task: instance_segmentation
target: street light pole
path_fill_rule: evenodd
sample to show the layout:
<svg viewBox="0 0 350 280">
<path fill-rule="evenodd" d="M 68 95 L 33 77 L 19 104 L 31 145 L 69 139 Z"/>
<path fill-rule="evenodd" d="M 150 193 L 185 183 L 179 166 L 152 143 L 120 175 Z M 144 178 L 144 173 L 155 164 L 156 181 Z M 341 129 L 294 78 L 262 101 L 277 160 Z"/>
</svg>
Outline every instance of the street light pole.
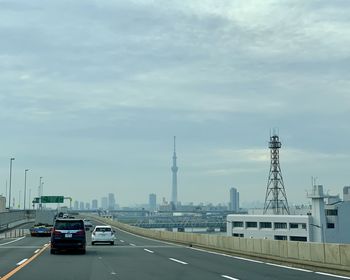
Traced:
<svg viewBox="0 0 350 280">
<path fill-rule="evenodd" d="M 30 169 L 25 169 L 25 173 L 24 188 L 24 210 L 26 210 L 26 187 L 27 177 L 27 173 L 29 170 Z"/>
<path fill-rule="evenodd" d="M 9 186 L 9 211 L 11 208 L 11 190 L 12 174 L 12 161 L 16 159 L 14 158 L 10 158 L 10 171 Z"/>
<path fill-rule="evenodd" d="M 39 189 L 38 193 L 39 199 L 39 209 L 43 208 L 42 207 L 41 199 L 42 193 L 41 189 L 42 185 L 42 178 L 44 177 L 40 177 L 39 180 Z"/>
</svg>

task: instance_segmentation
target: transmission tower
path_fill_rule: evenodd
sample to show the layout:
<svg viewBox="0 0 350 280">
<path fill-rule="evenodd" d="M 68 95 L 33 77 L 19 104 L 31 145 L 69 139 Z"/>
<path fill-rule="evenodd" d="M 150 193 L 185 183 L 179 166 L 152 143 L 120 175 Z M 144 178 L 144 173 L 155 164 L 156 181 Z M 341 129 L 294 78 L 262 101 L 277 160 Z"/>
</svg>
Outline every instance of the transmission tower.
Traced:
<svg viewBox="0 0 350 280">
<path fill-rule="evenodd" d="M 279 160 L 279 150 L 281 147 L 281 143 L 279 140 L 279 136 L 274 132 L 270 139 L 269 145 L 270 151 L 271 162 L 268 181 L 267 186 L 264 207 L 264 214 L 266 214 L 270 208 L 272 210 L 273 214 L 277 215 L 282 214 L 289 214 L 289 208 L 286 194 Z"/>
</svg>

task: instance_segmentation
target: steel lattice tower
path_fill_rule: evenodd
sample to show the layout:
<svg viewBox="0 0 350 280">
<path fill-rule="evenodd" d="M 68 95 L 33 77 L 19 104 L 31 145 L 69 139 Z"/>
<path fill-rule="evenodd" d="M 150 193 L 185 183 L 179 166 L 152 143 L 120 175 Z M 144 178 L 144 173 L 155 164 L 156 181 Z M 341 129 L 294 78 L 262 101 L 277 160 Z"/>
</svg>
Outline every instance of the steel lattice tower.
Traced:
<svg viewBox="0 0 350 280">
<path fill-rule="evenodd" d="M 279 150 L 281 147 L 281 142 L 279 141 L 279 137 L 275 132 L 270 138 L 269 146 L 270 150 L 271 162 L 269 175 L 266 192 L 264 207 L 264 214 L 266 214 L 270 208 L 274 214 L 289 214 L 289 208 L 286 194 L 279 160 Z"/>
</svg>

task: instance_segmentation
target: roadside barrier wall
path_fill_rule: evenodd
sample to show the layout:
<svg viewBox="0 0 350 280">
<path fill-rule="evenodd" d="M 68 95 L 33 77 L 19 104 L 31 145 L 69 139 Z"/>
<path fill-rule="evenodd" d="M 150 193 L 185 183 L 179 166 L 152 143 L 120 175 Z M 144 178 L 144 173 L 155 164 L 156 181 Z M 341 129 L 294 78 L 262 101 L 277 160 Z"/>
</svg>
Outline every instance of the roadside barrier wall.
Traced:
<svg viewBox="0 0 350 280">
<path fill-rule="evenodd" d="M 340 270 L 350 272 L 350 244 L 318 243 L 260 239 L 252 239 L 236 237 L 215 235 L 164 231 L 139 228 L 108 219 L 98 217 L 98 216 L 89 215 L 90 218 L 106 223 L 126 231 L 146 237 L 179 243 L 191 246 L 197 246 L 225 252 L 245 255 L 304 265 L 316 266 L 331 270 Z"/>
<path fill-rule="evenodd" d="M 0 212 L 0 231 L 3 231 L 28 222 L 34 221 L 35 214 L 34 212 L 30 210 L 25 210 L 27 211 L 21 210 L 23 211 Z"/>
</svg>

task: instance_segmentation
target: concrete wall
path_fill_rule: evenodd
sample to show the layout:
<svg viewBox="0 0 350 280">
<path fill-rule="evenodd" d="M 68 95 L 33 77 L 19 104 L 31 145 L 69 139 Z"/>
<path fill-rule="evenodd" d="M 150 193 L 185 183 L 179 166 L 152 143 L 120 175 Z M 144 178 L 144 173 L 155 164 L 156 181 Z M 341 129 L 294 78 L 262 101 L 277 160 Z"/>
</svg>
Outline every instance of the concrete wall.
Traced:
<svg viewBox="0 0 350 280">
<path fill-rule="evenodd" d="M 35 215 L 33 211 L 29 210 L 23 211 L 25 210 L 21 211 L 17 211 L 5 212 L 0 213 L 0 231 L 3 230 L 17 226 L 17 225 L 25 223 L 33 220 L 34 216 Z"/>
<path fill-rule="evenodd" d="M 319 243 L 299 242 L 261 239 L 245 238 L 204 234 L 160 231 L 140 228 L 101 218 L 93 215 L 89 215 L 90 218 L 115 226 L 123 230 L 143 236 L 167 241 L 171 241 L 188 245 L 198 246 L 233 253 L 270 259 L 303 265 L 309 265 L 332 270 L 342 270 L 350 273 L 350 244 L 335 244 Z"/>
</svg>

